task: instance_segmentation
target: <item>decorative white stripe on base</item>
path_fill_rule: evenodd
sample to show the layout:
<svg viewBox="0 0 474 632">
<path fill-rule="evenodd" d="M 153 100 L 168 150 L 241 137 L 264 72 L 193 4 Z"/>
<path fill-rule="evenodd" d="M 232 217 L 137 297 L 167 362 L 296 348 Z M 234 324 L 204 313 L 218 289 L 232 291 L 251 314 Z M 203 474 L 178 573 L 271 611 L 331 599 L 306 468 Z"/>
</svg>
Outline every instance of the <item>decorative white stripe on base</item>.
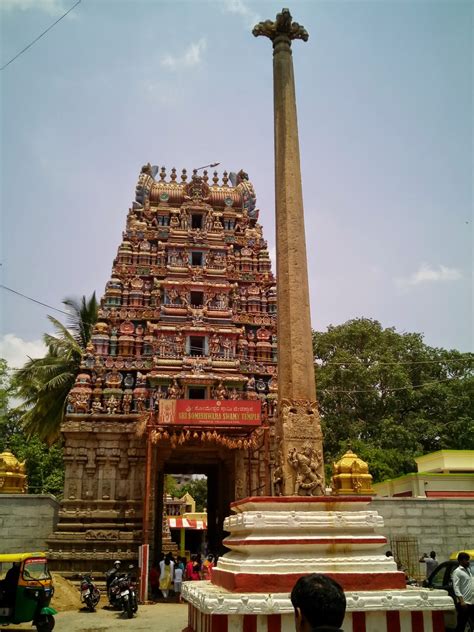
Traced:
<svg viewBox="0 0 474 632">
<path fill-rule="evenodd" d="M 411 632 L 412 628 L 411 617 L 411 613 L 409 612 L 400 612 L 400 632 Z"/>
<path fill-rule="evenodd" d="M 281 632 L 294 632 L 295 628 L 295 624 L 294 615 L 282 615 L 281 618 Z"/>
<path fill-rule="evenodd" d="M 199 612 L 195 607 L 190 605 L 189 630 L 196 632 L 247 632 L 251 629 L 257 632 L 294 632 L 294 614 L 271 615 L 271 619 L 266 614 L 254 615 L 250 614 L 244 615 L 212 615 Z M 397 618 L 393 619 L 393 611 L 385 612 L 372 611 L 368 613 L 347 613 L 342 626 L 345 632 L 388 632 L 397 628 Z M 435 625 L 432 620 L 439 615 L 432 612 L 424 612 L 421 617 L 413 618 L 410 612 L 399 612 L 400 632 L 440 632 L 445 629 L 441 618 Z M 392 619 L 391 626 L 388 619 L 391 615 Z"/>
<path fill-rule="evenodd" d="M 232 593 L 207 581 L 185 582 L 182 587 L 182 595 L 184 599 L 206 614 L 274 614 L 293 613 L 293 608 L 288 593 Z M 454 609 L 453 601 L 444 590 L 430 590 L 421 588 L 397 590 L 363 591 L 346 591 L 347 612 L 392 611 L 421 611 L 450 610 Z"/>
</svg>

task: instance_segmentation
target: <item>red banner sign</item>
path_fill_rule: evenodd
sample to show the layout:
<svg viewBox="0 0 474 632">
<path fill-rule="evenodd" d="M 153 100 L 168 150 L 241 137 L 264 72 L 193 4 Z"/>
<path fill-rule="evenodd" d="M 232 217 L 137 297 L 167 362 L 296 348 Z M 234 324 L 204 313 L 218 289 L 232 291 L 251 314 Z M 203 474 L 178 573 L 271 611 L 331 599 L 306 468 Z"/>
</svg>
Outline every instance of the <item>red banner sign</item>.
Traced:
<svg viewBox="0 0 474 632">
<path fill-rule="evenodd" d="M 257 426 L 261 424 L 261 401 L 245 400 L 179 400 L 171 399 L 167 400 L 160 400 L 158 424 L 163 425 L 190 425 L 226 427 L 247 426 Z"/>
</svg>

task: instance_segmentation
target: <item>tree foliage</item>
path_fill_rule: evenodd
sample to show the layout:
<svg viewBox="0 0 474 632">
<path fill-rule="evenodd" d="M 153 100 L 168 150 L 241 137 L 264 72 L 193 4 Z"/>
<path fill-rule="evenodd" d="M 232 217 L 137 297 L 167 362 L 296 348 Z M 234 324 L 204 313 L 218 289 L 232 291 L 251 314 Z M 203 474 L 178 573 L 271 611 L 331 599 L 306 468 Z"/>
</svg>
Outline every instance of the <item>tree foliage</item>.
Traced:
<svg viewBox="0 0 474 632">
<path fill-rule="evenodd" d="M 21 461 L 26 460 L 26 467 L 28 478 L 28 493 L 51 493 L 57 496 L 62 495 L 64 472 L 62 453 L 62 446 L 58 441 L 52 448 L 35 436 L 28 438 L 23 431 L 18 411 L 14 410 L 10 407 L 9 400 L 12 393 L 7 365 L 5 361 L 0 358 L 0 452 L 9 450 Z"/>
<path fill-rule="evenodd" d="M 80 302 L 70 298 L 63 301 L 70 314 L 66 326 L 52 316 L 47 316 L 54 328 L 56 335 L 44 334 L 43 339 L 48 349 L 47 353 L 43 358 L 29 359 L 22 369 L 18 370 L 13 381 L 16 396 L 23 401 L 20 421 L 28 437 L 35 436 L 51 445 L 59 438 L 61 422 L 65 412 L 67 396 L 74 383 L 76 376 L 79 371 L 82 354 L 90 339 L 94 325 L 97 319 L 98 304 L 94 293 L 88 300 L 84 296 Z"/>
<path fill-rule="evenodd" d="M 362 318 L 349 321 L 339 326 L 330 326 L 327 332 L 315 332 L 313 341 L 316 361 L 316 381 L 323 431 L 326 464 L 338 459 L 349 445 L 364 459 L 368 461 L 375 481 L 416 470 L 413 457 L 441 449 L 474 449 L 474 354 L 430 347 L 423 342 L 423 336 L 415 333 L 397 333 L 394 328 L 384 328 L 375 320 Z"/>
<path fill-rule="evenodd" d="M 179 496 L 182 497 L 185 493 L 189 493 L 194 499 L 196 503 L 196 511 L 199 512 L 205 511 L 207 504 L 207 478 L 192 480 L 188 483 L 183 484 L 179 491 Z"/>
<path fill-rule="evenodd" d="M 166 474 L 164 478 L 164 490 L 165 494 L 169 495 L 173 498 L 177 498 L 180 497 L 181 493 L 178 483 L 175 477 L 170 474 Z"/>
</svg>

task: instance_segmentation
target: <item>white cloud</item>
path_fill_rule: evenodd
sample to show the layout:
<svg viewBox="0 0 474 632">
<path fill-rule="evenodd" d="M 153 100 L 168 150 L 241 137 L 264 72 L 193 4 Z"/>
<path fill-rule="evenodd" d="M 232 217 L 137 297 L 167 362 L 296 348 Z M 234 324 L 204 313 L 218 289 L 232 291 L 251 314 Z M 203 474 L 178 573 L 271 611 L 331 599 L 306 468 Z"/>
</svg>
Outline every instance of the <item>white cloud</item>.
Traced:
<svg viewBox="0 0 474 632">
<path fill-rule="evenodd" d="M 462 272 L 455 268 L 450 268 L 444 265 L 434 266 L 426 263 L 422 263 L 416 272 L 407 277 L 395 279 L 398 286 L 405 287 L 416 286 L 425 283 L 457 281 L 463 277 Z"/>
<path fill-rule="evenodd" d="M 29 357 L 34 358 L 43 357 L 46 353 L 47 349 L 41 340 L 29 341 L 24 340 L 14 334 L 5 334 L 0 340 L 0 357 L 6 360 L 9 367 L 13 369 L 22 367 Z"/>
<path fill-rule="evenodd" d="M 58 17 L 64 13 L 69 8 L 60 0 L 1 0 L 0 5 L 4 11 L 13 11 L 17 10 L 22 11 L 27 11 L 33 9 L 42 11 L 54 17 Z"/>
<path fill-rule="evenodd" d="M 161 82 L 150 79 L 145 79 L 141 85 L 152 102 L 157 103 L 163 106 L 175 106 L 179 101 L 179 96 L 177 88 L 172 82 Z"/>
<path fill-rule="evenodd" d="M 206 38 L 202 38 L 195 43 L 191 43 L 185 51 L 180 55 L 174 56 L 170 54 L 164 55 L 160 61 L 161 65 L 166 68 L 173 70 L 181 68 L 189 68 L 197 66 L 202 62 L 202 55 L 207 46 Z"/>
<path fill-rule="evenodd" d="M 256 13 L 245 4 L 243 0 L 224 0 L 221 4 L 221 6 L 225 12 L 231 13 L 243 17 L 245 22 L 247 26 L 252 27 L 260 21 L 260 16 Z"/>
</svg>

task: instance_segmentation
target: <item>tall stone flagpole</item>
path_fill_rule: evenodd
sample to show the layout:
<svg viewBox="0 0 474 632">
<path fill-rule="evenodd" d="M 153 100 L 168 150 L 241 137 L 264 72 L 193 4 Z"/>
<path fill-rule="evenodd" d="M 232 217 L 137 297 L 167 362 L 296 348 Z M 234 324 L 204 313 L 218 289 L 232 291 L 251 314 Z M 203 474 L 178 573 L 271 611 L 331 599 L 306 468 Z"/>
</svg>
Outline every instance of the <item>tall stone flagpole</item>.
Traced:
<svg viewBox="0 0 474 632">
<path fill-rule="evenodd" d="M 277 16 L 275 21 L 267 20 L 256 25 L 253 30 L 254 36 L 266 36 L 273 42 L 275 171 L 278 337 L 278 386 L 279 408 L 277 425 L 280 443 L 277 468 L 274 475 L 275 493 L 285 495 L 319 495 L 324 493 L 324 480 L 322 450 L 322 437 L 316 400 L 305 234 L 296 103 L 291 41 L 298 38 L 307 41 L 308 33 L 302 26 L 293 21 L 289 9 L 284 9 Z"/>
</svg>

